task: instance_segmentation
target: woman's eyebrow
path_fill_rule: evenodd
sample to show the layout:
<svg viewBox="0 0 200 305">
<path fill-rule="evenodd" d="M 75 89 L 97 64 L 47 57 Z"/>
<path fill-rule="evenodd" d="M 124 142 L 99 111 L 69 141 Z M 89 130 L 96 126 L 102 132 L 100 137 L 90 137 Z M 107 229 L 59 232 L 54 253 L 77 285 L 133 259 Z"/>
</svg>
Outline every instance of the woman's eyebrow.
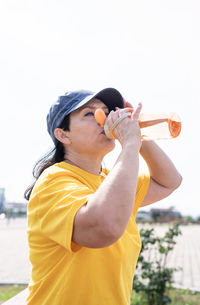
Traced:
<svg viewBox="0 0 200 305">
<path fill-rule="evenodd" d="M 92 109 L 97 109 L 97 105 L 96 107 L 94 106 L 87 105 L 89 106 L 86 105 L 80 108 L 83 109 L 87 108 Z M 108 107 L 104 106 L 103 107 L 99 106 L 99 108 L 108 110 Z"/>
</svg>

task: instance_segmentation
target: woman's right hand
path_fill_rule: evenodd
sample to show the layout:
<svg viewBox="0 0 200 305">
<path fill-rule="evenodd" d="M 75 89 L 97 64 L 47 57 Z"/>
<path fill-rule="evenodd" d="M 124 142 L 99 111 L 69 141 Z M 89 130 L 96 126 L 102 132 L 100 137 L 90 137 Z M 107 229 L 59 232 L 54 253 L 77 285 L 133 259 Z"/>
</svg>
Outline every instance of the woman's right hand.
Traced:
<svg viewBox="0 0 200 305">
<path fill-rule="evenodd" d="M 115 121 L 119 118 L 124 114 L 128 112 L 132 112 L 131 118 L 129 117 L 122 119 L 114 129 L 113 132 L 116 137 L 119 141 L 122 146 L 122 148 L 128 144 L 134 143 L 134 145 L 138 145 L 138 149 L 140 149 L 141 145 L 141 135 L 140 128 L 138 122 L 139 116 L 142 108 L 142 104 L 140 102 L 137 108 L 133 113 L 133 108 L 125 108 L 121 109 L 119 108 L 115 111 L 111 111 L 108 116 L 106 120 L 105 124 L 107 124 L 109 128 L 111 128 Z"/>
</svg>

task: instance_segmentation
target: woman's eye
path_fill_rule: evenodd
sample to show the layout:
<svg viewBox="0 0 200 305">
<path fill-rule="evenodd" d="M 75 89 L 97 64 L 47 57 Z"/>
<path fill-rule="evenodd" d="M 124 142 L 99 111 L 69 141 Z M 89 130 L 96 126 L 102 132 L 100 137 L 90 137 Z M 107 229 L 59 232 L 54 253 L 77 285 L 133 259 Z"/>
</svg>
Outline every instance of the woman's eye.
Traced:
<svg viewBox="0 0 200 305">
<path fill-rule="evenodd" d="M 89 112 L 84 115 L 86 116 L 92 116 L 90 115 L 94 116 L 94 113 L 93 112 Z"/>
</svg>

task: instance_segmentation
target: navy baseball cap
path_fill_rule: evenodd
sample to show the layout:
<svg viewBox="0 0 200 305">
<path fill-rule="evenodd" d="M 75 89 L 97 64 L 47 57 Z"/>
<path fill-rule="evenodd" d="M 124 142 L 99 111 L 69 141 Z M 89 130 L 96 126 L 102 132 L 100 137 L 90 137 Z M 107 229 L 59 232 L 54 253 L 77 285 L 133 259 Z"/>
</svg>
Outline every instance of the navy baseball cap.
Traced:
<svg viewBox="0 0 200 305">
<path fill-rule="evenodd" d="M 83 90 L 67 92 L 65 95 L 59 97 L 56 103 L 52 105 L 47 116 L 47 128 L 50 135 L 55 145 L 58 142 L 54 134 L 55 129 L 60 127 L 60 125 L 65 117 L 72 112 L 78 109 L 95 98 L 100 100 L 108 107 L 109 111 L 115 110 L 115 107 L 124 108 L 124 103 L 123 98 L 119 91 L 113 88 L 106 88 L 96 93 L 87 90 Z"/>
</svg>

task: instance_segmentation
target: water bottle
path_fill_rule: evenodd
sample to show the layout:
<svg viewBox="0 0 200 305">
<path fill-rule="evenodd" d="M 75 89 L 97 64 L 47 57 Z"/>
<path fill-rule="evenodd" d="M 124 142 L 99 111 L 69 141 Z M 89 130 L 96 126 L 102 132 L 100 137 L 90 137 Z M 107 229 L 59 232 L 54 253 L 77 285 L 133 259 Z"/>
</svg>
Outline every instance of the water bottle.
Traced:
<svg viewBox="0 0 200 305">
<path fill-rule="evenodd" d="M 147 141 L 154 140 L 169 139 L 178 137 L 181 131 L 181 120 L 178 114 L 172 112 L 168 113 L 148 114 L 142 113 L 140 114 L 138 122 L 141 129 L 141 134 L 142 140 Z M 115 122 L 111 128 L 108 128 L 107 124 L 105 124 L 106 116 L 102 109 L 97 109 L 95 112 L 95 119 L 104 129 L 106 135 L 109 139 L 116 138 L 114 134 L 114 129 L 118 124 L 121 120 L 128 116 L 131 120 L 132 113 L 128 112 L 123 115 Z"/>
</svg>

